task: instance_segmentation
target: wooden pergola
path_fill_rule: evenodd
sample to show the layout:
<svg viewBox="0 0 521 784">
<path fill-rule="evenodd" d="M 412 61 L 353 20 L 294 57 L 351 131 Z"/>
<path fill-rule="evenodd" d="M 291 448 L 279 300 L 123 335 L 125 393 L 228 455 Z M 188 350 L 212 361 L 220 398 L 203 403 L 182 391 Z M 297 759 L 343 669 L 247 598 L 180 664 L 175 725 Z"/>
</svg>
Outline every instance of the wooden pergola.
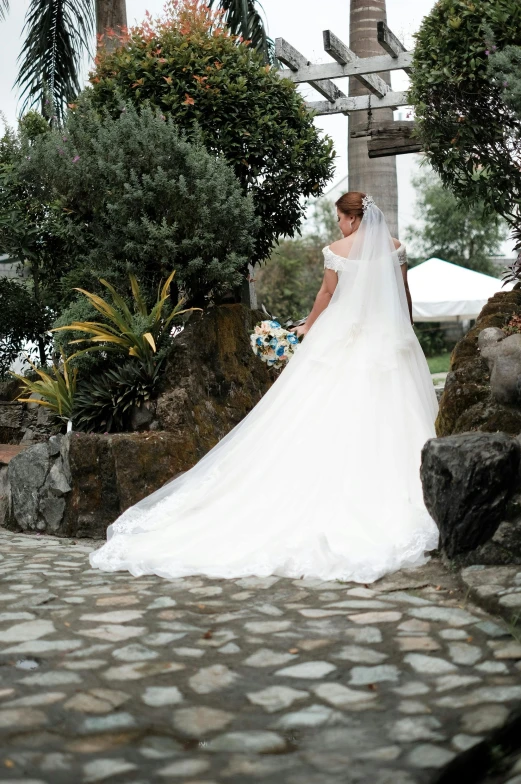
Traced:
<svg viewBox="0 0 521 784">
<path fill-rule="evenodd" d="M 332 58 L 332 62 L 317 64 L 311 62 L 283 38 L 276 38 L 276 57 L 288 68 L 279 70 L 280 78 L 287 78 L 296 83 L 307 83 L 323 96 L 325 100 L 307 102 L 308 108 L 317 115 L 343 114 L 348 115 L 353 112 L 366 111 L 370 119 L 372 111 L 381 108 L 395 108 L 408 105 L 408 93 L 395 91 L 377 74 L 398 70 L 410 71 L 413 53 L 405 48 L 384 22 L 380 21 L 377 25 L 377 38 L 385 54 L 361 59 L 329 30 L 323 32 L 324 51 Z M 412 136 L 414 121 L 384 123 L 376 125 L 368 121 L 367 131 L 356 132 L 356 136 L 368 136 L 368 153 L 370 158 L 390 156 L 421 151 L 421 146 Z M 353 76 L 369 91 L 367 95 L 351 97 L 340 90 L 331 80 Z"/>
</svg>

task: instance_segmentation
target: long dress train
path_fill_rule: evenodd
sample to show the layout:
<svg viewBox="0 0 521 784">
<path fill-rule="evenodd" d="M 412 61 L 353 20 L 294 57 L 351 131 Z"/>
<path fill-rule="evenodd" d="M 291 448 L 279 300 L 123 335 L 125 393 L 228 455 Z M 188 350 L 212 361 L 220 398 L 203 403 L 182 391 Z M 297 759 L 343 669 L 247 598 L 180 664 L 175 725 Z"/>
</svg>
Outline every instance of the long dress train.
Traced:
<svg viewBox="0 0 521 784">
<path fill-rule="evenodd" d="M 400 266 L 406 250 L 402 247 L 396 253 L 379 209 L 367 209 L 349 258 L 341 257 L 324 248 L 325 266 L 338 272 L 339 281 L 331 303 L 316 321 L 286 368 L 255 408 L 192 469 L 123 513 L 108 530 L 108 542 L 90 556 L 92 566 L 106 571 L 127 570 L 134 575 L 155 574 L 168 578 L 199 574 L 220 578 L 260 575 L 304 576 L 370 583 L 388 572 L 425 563 L 427 551 L 437 547 L 438 531 L 424 506 L 419 475 L 420 453 L 425 441 L 433 436 L 437 402 L 427 364 L 409 321 Z"/>
</svg>

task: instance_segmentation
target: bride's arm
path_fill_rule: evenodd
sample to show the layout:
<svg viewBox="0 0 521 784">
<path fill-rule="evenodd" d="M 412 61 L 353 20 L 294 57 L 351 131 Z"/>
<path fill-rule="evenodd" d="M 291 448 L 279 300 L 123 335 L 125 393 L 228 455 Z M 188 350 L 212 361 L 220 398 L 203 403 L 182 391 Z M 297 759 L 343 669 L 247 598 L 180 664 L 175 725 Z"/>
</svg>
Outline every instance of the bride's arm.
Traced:
<svg viewBox="0 0 521 784">
<path fill-rule="evenodd" d="M 305 324 L 295 329 L 297 336 L 301 336 L 305 335 L 321 313 L 324 311 L 329 304 L 338 282 L 338 276 L 336 272 L 326 267 L 321 286 L 317 295 L 312 309 L 306 320 Z"/>
</svg>

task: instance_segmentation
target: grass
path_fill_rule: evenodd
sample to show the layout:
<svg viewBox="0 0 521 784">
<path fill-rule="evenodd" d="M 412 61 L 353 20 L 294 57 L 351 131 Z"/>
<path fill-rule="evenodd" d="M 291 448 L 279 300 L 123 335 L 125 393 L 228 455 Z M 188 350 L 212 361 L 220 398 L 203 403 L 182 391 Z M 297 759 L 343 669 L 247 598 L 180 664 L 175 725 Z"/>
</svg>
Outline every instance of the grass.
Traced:
<svg viewBox="0 0 521 784">
<path fill-rule="evenodd" d="M 428 365 L 430 370 L 431 374 L 437 373 L 448 372 L 450 367 L 450 360 L 451 352 L 444 352 L 444 353 L 427 358 Z"/>
</svg>

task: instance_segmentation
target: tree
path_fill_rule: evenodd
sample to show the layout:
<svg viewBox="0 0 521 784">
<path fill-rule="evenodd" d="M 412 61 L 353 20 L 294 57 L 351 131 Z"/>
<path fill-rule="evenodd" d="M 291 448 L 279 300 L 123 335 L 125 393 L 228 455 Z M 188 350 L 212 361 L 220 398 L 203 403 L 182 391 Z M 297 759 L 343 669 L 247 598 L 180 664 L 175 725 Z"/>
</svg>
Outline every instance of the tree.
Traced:
<svg viewBox="0 0 521 784">
<path fill-rule="evenodd" d="M 427 158 L 446 186 L 459 196 L 476 203 L 480 202 L 504 217 L 514 230 L 517 246 L 521 252 L 521 170 L 519 166 L 519 150 L 521 143 L 521 114 L 512 101 L 508 81 L 492 77 L 489 61 L 511 47 L 521 47 L 521 4 L 516 0 L 439 0 L 424 21 L 417 35 L 412 74 L 411 102 L 415 105 L 418 134 L 423 144 Z"/>
<path fill-rule="evenodd" d="M 33 179 L 25 177 L 22 170 L 30 160 L 34 146 L 38 138 L 49 133 L 49 126 L 43 117 L 31 111 L 22 120 L 17 134 L 8 129 L 0 141 L 0 248 L 27 268 L 29 280 L 25 283 L 8 286 L 2 290 L 2 321 L 1 332 L 5 340 L 15 346 L 22 340 L 37 341 L 40 363 L 45 366 L 49 341 L 45 333 L 50 327 L 57 310 L 59 298 L 59 280 L 68 267 L 67 242 L 58 229 L 58 216 L 52 200 L 45 200 L 40 184 Z"/>
<path fill-rule="evenodd" d="M 42 107 L 45 100 L 52 102 L 53 112 L 58 118 L 62 118 L 67 104 L 72 101 L 80 90 L 80 74 L 83 58 L 89 53 L 94 27 L 93 0 L 31 0 L 26 15 L 24 27 L 25 38 L 19 58 L 19 70 L 15 85 L 21 90 L 22 111 L 31 106 Z M 101 4 L 108 0 L 100 0 Z"/>
<path fill-rule="evenodd" d="M 457 197 L 449 189 L 445 188 L 437 176 L 429 171 L 413 179 L 413 184 L 417 192 L 416 216 L 421 223 L 421 227 L 409 226 L 406 231 L 407 240 L 414 243 L 417 250 L 425 257 L 437 257 L 470 269 L 496 276 L 497 272 L 489 257 L 498 254 L 502 242 L 509 232 L 504 221 L 494 212 L 481 203 L 468 204 Z"/>
<path fill-rule="evenodd" d="M 306 316 L 310 311 L 323 278 L 323 260 L 322 249 L 341 236 L 337 224 L 334 205 L 324 197 L 315 203 L 307 232 L 297 239 L 282 239 L 273 251 L 269 260 L 255 272 L 255 276 L 258 300 L 274 316 L 284 322 L 288 319 L 297 320 Z"/>
<path fill-rule="evenodd" d="M 0 379 L 10 378 L 9 371 L 15 361 L 23 349 L 27 350 L 27 344 L 37 345 L 40 364 L 46 364 L 46 343 L 50 344 L 50 340 L 44 337 L 50 328 L 52 321 L 52 314 L 46 309 L 38 308 L 34 296 L 34 290 L 28 281 L 0 278 Z"/>
<path fill-rule="evenodd" d="M 507 46 L 501 52 L 496 49 L 489 56 L 489 65 L 488 72 L 490 77 L 494 83 L 502 88 L 502 93 L 505 103 L 515 114 L 519 118 L 521 118 L 521 46 Z"/>
<path fill-rule="evenodd" d="M 242 281 L 242 270 L 252 250 L 257 225 L 251 197 L 245 195 L 226 161 L 209 154 L 197 136 L 188 142 L 171 120 L 146 107 L 139 112 L 130 104 L 123 106 L 116 119 L 100 115 L 84 100 L 76 112 L 70 114 L 63 128 L 52 130 L 36 139 L 29 156 L 24 157 L 21 176 L 40 189 L 42 202 L 54 204 L 59 220 L 58 233 L 69 241 L 70 265 L 60 283 L 65 301 L 73 286 L 88 288 L 98 285 L 98 278 L 104 278 L 123 291 L 128 287 L 128 273 L 136 275 L 149 301 L 155 301 L 158 284 L 175 268 L 177 281 L 193 302 L 218 297 Z"/>
<path fill-rule="evenodd" d="M 252 261 L 268 258 L 274 241 L 281 235 L 293 236 L 300 224 L 305 211 L 303 197 L 319 195 L 332 174 L 334 155 L 331 139 L 321 137 L 305 104 L 292 82 L 280 79 L 276 70 L 265 64 L 258 52 L 238 40 L 221 26 L 220 18 L 197 0 L 192 0 L 180 9 L 173 3 L 164 19 L 148 21 L 131 31 L 127 40 L 115 51 L 101 54 L 91 78 L 90 100 L 100 111 L 107 110 L 115 117 L 119 116 L 124 101 L 129 100 L 138 106 L 148 104 L 170 118 L 190 136 L 200 131 L 207 149 L 230 163 L 245 192 L 253 196 L 256 213 L 261 222 Z"/>
<path fill-rule="evenodd" d="M 250 40 L 253 47 L 261 52 L 266 63 L 273 63 L 275 60 L 274 41 L 268 37 L 266 28 L 258 9 L 259 4 L 252 0 L 208 0 L 208 8 L 219 7 L 224 11 L 224 20 L 231 33 L 245 40 Z"/>
<path fill-rule="evenodd" d="M 35 105 L 41 107 L 46 98 L 46 89 L 50 92 L 56 116 L 61 119 L 68 103 L 72 102 L 80 90 L 80 73 L 85 57 L 90 55 L 93 34 L 96 29 L 99 45 L 112 49 L 116 44 L 116 38 L 106 35 L 107 31 L 121 33 L 125 31 L 127 23 L 126 0 L 30 0 L 24 27 L 25 38 L 19 58 L 20 64 L 16 84 L 21 90 L 23 101 L 22 110 Z M 226 13 L 226 20 L 232 32 L 252 40 L 253 45 L 261 50 L 268 61 L 273 59 L 273 43 L 267 36 L 263 21 L 257 9 L 255 0 L 210 0 L 210 5 L 219 5 Z M 0 0 L 0 20 L 4 19 L 10 5 L 9 0 Z"/>
</svg>

